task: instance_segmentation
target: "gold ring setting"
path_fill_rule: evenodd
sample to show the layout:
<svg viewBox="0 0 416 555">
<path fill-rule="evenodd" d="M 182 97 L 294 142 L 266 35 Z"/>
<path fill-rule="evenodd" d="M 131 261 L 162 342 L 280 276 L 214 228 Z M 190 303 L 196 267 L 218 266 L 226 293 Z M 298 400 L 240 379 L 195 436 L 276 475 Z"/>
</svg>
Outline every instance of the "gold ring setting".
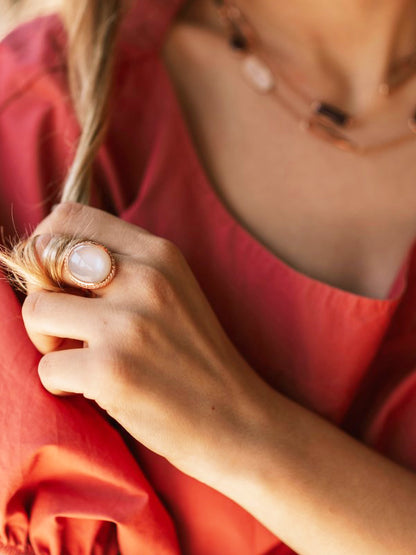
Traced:
<svg viewBox="0 0 416 555">
<path fill-rule="evenodd" d="M 115 276 L 116 270 L 116 265 L 114 257 L 110 251 L 104 246 L 94 241 L 88 240 L 83 240 L 70 247 L 64 258 L 64 269 L 67 275 L 74 284 L 85 289 L 96 289 L 101 288 L 109 284 Z"/>
</svg>

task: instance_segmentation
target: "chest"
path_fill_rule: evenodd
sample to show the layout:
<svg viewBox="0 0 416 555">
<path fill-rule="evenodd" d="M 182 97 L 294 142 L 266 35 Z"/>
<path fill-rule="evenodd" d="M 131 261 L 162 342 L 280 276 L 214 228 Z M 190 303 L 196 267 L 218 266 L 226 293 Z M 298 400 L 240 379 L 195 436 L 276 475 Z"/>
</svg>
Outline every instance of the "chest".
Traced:
<svg viewBox="0 0 416 555">
<path fill-rule="evenodd" d="M 342 152 L 301 131 L 291 115 L 270 97 L 257 94 L 244 83 L 234 61 L 219 48 L 213 64 L 213 50 L 218 44 L 208 44 L 191 30 L 179 27 L 171 33 L 165 45 L 164 59 L 201 165 L 220 200 L 236 220 L 277 256 L 300 272 L 340 288 L 370 297 L 385 298 L 416 234 L 416 164 L 414 154 L 415 145 L 410 142 L 400 149 L 385 151 L 378 156 L 362 157 Z"/>
</svg>

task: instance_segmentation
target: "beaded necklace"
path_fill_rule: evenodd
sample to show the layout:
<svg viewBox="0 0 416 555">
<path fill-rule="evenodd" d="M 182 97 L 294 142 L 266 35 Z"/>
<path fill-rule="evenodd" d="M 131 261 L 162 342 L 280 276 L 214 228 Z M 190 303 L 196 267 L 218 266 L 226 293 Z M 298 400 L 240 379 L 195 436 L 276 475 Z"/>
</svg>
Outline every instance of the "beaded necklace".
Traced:
<svg viewBox="0 0 416 555">
<path fill-rule="evenodd" d="M 407 133 L 374 145 L 361 145 L 348 136 L 346 130 L 359 126 L 359 118 L 354 117 L 338 107 L 328 102 L 312 98 L 307 95 L 292 82 L 282 69 L 276 70 L 268 59 L 258 35 L 240 8 L 227 0 L 213 0 L 222 21 L 228 33 L 229 46 L 237 53 L 240 59 L 242 74 L 250 86 L 258 93 L 271 95 L 293 115 L 299 122 L 300 128 L 304 130 L 342 150 L 363 155 L 373 153 L 399 145 L 416 137 L 416 108 L 407 120 Z M 416 74 L 416 51 L 395 63 L 389 72 L 388 81 L 381 83 L 378 88 L 378 95 L 387 97 L 397 90 Z M 305 119 L 291 103 L 279 93 L 279 81 L 283 83 L 301 100 L 309 106 L 310 114 Z"/>
</svg>

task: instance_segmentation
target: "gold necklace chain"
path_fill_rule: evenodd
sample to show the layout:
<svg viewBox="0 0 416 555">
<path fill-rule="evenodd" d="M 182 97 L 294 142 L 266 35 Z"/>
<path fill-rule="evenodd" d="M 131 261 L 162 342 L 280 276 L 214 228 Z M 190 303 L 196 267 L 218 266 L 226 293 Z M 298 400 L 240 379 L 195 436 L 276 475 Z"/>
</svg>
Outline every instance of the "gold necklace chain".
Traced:
<svg viewBox="0 0 416 555">
<path fill-rule="evenodd" d="M 303 90 L 299 89 L 282 69 L 274 70 L 272 62 L 268 59 L 264 47 L 262 52 L 260 38 L 239 7 L 226 0 L 213 0 L 219 14 L 229 33 L 229 44 L 241 59 L 241 65 L 242 73 L 249 85 L 257 92 L 263 94 L 268 94 L 279 102 L 299 123 L 300 128 L 304 130 L 342 150 L 362 155 L 376 153 L 386 149 L 394 147 L 414 139 L 416 135 L 416 108 L 410 116 L 407 123 L 408 128 L 407 133 L 380 143 L 369 145 L 360 145 L 346 134 L 345 130 L 357 125 L 357 119 L 341 109 L 327 102 L 310 98 Z M 416 74 L 416 51 L 398 61 L 393 66 L 390 71 L 388 81 L 380 84 L 378 90 L 379 94 L 383 96 L 390 96 Z M 293 105 L 281 93 L 277 85 L 279 81 L 284 83 L 292 92 L 308 105 L 311 111 L 311 115 L 305 119 Z"/>
</svg>

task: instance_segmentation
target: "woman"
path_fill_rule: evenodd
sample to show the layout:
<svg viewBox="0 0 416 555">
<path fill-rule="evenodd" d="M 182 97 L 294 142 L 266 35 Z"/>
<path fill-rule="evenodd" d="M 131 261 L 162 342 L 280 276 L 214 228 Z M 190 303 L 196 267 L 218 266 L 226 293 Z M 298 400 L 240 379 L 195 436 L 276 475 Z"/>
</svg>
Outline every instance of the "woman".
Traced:
<svg viewBox="0 0 416 555">
<path fill-rule="evenodd" d="M 3 478 L 1 540 L 8 546 L 32 547 L 35 553 L 342 554 L 408 554 L 416 552 L 415 345 L 415 216 L 413 115 L 416 2 L 406 1 L 273 2 L 269 0 L 233 4 L 196 0 L 135 3 L 124 16 L 119 2 L 93 3 L 68 18 L 70 84 L 82 132 L 80 140 L 66 81 L 65 40 L 59 20 L 54 15 L 14 30 L 2 43 L 2 221 L 7 231 L 33 229 L 34 264 L 54 267 L 56 253 L 50 246 L 60 236 L 96 241 L 114 255 L 115 277 L 89 295 L 86 287 L 77 287 L 69 265 L 58 276 L 67 287 L 63 292 L 46 276 L 36 276 L 22 307 L 25 330 L 16 317 L 20 307 L 6 284 L 0 291 L 4 313 L 2 376 L 7 408 L 3 410 L 2 468 Z M 110 94 L 108 131 L 93 170 L 91 207 L 64 202 L 41 221 L 55 201 L 75 143 L 79 146 L 65 184 L 63 200 L 83 200 L 93 157 L 102 137 L 108 78 L 115 47 L 114 88 Z"/>
</svg>

